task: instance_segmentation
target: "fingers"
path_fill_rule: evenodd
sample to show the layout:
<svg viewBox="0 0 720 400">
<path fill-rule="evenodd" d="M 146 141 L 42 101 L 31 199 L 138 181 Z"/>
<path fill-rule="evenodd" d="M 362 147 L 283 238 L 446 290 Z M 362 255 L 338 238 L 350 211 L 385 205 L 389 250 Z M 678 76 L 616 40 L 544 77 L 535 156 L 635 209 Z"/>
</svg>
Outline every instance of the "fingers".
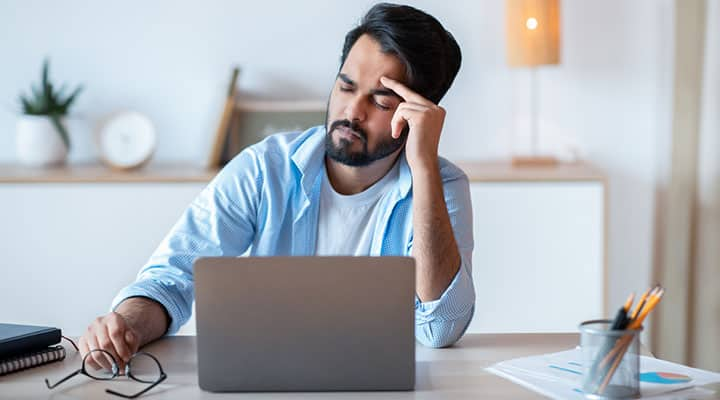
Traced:
<svg viewBox="0 0 720 400">
<path fill-rule="evenodd" d="M 87 364 L 96 369 L 102 368 L 108 370 L 112 370 L 112 364 L 102 352 L 92 352 L 92 350 L 101 349 L 100 345 L 98 343 L 95 332 L 92 334 L 87 336 L 87 343 L 90 356 L 85 359 Z"/>
<path fill-rule="evenodd" d="M 120 315 L 116 313 L 111 313 L 106 318 L 106 332 L 113 348 L 119 359 L 118 360 L 122 365 L 119 366 L 123 369 L 125 363 L 127 363 L 134 352 L 125 337 L 128 332 L 127 325 Z"/>
<path fill-rule="evenodd" d="M 139 337 L 131 330 L 129 329 L 125 331 L 125 340 L 130 350 L 131 354 L 131 355 L 136 353 L 139 349 L 140 343 Z"/>
<path fill-rule="evenodd" d="M 82 359 L 85 359 L 85 357 L 90 350 L 89 345 L 87 341 L 88 340 L 86 336 L 88 333 L 86 333 L 80 340 L 78 344 Z M 101 368 L 90 356 L 86 361 L 86 365 L 96 370 Z M 89 332 L 90 327 L 87 331 Z"/>
<path fill-rule="evenodd" d="M 398 109 L 402 108 L 403 109 L 411 111 L 424 112 L 426 112 L 432 110 L 432 108 L 428 106 L 423 105 L 414 103 L 403 102 L 398 105 Z"/>
<path fill-rule="evenodd" d="M 400 104 L 396 110 L 391 121 L 391 134 L 394 139 L 398 139 L 401 135 L 403 129 L 406 124 L 410 124 L 411 120 L 418 117 L 423 113 L 429 109 L 428 107 L 416 104 L 411 104 L 406 102 Z"/>
<path fill-rule="evenodd" d="M 392 138 L 397 139 L 399 138 L 405 125 L 407 124 L 407 120 L 404 118 L 400 112 L 396 111 L 391 121 L 391 134 Z"/>
<path fill-rule="evenodd" d="M 107 328 L 107 323 L 109 316 L 96 319 L 95 324 L 95 339 L 98 346 L 97 348 L 107 351 L 114 358 L 116 363 L 118 363 L 118 367 L 123 367 L 119 364 L 122 362 L 109 336 Z M 106 353 L 97 352 L 93 354 L 93 358 L 97 361 L 103 360 L 106 362 L 101 364 L 103 367 L 112 366 L 112 360 L 108 360 Z"/>
<path fill-rule="evenodd" d="M 114 312 L 105 316 L 97 318 L 88 328 L 85 334 L 80 341 L 80 347 L 83 357 L 92 350 L 99 349 L 106 351 L 113 357 L 120 371 L 123 371 L 125 365 L 130 359 L 133 354 L 137 351 L 139 342 L 136 334 L 133 333 L 122 316 Z M 86 365 L 92 368 L 97 369 L 102 368 L 112 370 L 112 360 L 109 355 L 102 352 L 92 352 L 90 356 L 86 360 Z"/>
<path fill-rule="evenodd" d="M 397 81 L 387 77 L 382 76 L 380 80 L 382 85 L 392 90 L 401 97 L 407 102 L 411 102 L 426 106 L 430 106 L 434 105 L 434 103 L 415 92 L 403 84 Z"/>
<path fill-rule="evenodd" d="M 113 338 L 113 336 L 118 337 L 118 334 L 116 331 L 111 332 L 107 323 L 103 326 L 104 330 L 103 335 L 97 335 L 98 343 L 102 348 L 110 353 L 116 361 L 119 371 L 124 371 L 126 362 L 129 360 L 129 356 L 126 357 L 121 354 L 127 353 L 127 346 L 124 342 L 124 332 L 119 335 L 119 340 Z"/>
</svg>

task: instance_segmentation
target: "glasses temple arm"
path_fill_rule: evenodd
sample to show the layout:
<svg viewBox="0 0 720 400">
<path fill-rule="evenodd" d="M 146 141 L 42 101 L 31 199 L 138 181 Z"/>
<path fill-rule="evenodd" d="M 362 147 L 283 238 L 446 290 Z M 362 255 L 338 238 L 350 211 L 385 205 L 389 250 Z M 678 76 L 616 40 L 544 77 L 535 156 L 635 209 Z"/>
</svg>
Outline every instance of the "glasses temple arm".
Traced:
<svg viewBox="0 0 720 400">
<path fill-rule="evenodd" d="M 139 392 L 132 395 L 128 395 L 120 393 L 110 389 L 105 390 L 107 393 L 129 399 L 133 399 L 136 398 L 150 390 L 159 384 L 167 378 L 167 376 L 163 371 L 160 378 L 149 386 Z"/>
<path fill-rule="evenodd" d="M 78 374 L 82 372 L 82 369 L 79 369 L 63 378 L 54 384 L 50 384 L 48 379 L 46 378 L 45 377 L 45 382 L 48 388 L 48 389 L 52 389 L 71 378 Z"/>
<path fill-rule="evenodd" d="M 75 349 L 75 350 L 79 352 L 79 348 L 78 347 L 75 343 L 74 341 L 69 338 L 65 336 L 61 336 L 61 338 L 66 340 L 66 341 L 70 342 Z"/>
</svg>

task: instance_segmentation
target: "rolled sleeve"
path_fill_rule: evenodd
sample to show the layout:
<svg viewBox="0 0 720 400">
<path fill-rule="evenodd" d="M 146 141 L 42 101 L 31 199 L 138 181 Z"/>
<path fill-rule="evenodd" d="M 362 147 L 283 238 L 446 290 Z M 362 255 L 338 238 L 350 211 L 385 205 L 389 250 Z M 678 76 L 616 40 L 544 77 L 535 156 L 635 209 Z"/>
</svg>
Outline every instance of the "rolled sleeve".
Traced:
<svg viewBox="0 0 720 400">
<path fill-rule="evenodd" d="M 439 299 L 422 303 L 416 296 L 415 309 L 416 339 L 425 346 L 437 348 L 450 346 L 460 339 L 468 327 L 474 313 L 474 304 L 475 294 L 471 278 L 466 267 L 462 265 L 451 282 Z"/>
<path fill-rule="evenodd" d="M 136 297 L 146 297 L 156 301 L 164 307 L 170 318 L 170 324 L 166 334 L 172 334 L 178 331 L 183 324 L 190 318 L 192 299 L 192 285 L 188 283 L 184 289 L 174 290 L 167 288 L 176 285 L 167 281 L 163 282 L 161 280 L 147 279 L 137 281 L 131 285 L 121 290 L 114 299 L 111 308 L 114 311 L 121 302 L 129 298 Z"/>
</svg>

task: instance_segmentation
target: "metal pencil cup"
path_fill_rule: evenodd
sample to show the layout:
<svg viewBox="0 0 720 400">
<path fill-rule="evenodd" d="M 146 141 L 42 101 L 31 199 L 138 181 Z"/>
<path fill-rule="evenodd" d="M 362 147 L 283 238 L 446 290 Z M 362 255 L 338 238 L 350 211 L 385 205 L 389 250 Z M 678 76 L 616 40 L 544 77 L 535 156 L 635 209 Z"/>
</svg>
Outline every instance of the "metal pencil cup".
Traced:
<svg viewBox="0 0 720 400">
<path fill-rule="evenodd" d="M 580 323 L 582 363 L 583 374 L 582 389 L 587 398 L 598 399 L 624 399 L 640 397 L 639 376 L 639 335 L 642 329 L 611 330 L 612 320 L 592 320 Z"/>
</svg>

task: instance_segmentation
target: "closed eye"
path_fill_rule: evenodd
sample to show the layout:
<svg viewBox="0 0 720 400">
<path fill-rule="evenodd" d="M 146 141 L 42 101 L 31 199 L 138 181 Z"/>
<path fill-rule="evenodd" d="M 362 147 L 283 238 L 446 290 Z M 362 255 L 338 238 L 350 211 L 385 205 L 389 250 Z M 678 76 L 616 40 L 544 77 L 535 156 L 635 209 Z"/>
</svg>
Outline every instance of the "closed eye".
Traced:
<svg viewBox="0 0 720 400">
<path fill-rule="evenodd" d="M 384 111 L 390 110 L 391 107 L 387 106 L 384 105 L 376 101 L 374 101 L 375 106 Z"/>
</svg>

